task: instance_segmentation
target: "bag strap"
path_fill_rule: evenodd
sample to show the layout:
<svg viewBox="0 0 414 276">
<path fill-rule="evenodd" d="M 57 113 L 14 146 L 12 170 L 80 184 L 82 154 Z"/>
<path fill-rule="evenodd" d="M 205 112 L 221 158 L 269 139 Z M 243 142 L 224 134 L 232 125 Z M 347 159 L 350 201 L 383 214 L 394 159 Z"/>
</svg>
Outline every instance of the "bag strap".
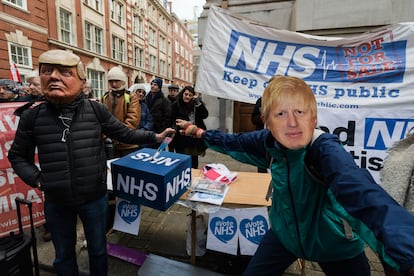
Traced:
<svg viewBox="0 0 414 276">
<path fill-rule="evenodd" d="M 129 94 L 125 92 L 124 95 L 125 102 L 127 106 L 127 109 L 130 103 L 130 94 Z M 102 98 L 103 98 L 103 100 L 104 102 L 107 98 L 109 94 L 109 92 L 108 92 L 104 94 Z"/>
</svg>

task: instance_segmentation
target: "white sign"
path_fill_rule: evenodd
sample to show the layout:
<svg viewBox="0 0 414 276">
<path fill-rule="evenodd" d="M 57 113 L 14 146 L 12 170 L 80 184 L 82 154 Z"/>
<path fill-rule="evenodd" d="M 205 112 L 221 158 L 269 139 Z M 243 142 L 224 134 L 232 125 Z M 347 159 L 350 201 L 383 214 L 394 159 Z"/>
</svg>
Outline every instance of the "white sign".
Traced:
<svg viewBox="0 0 414 276">
<path fill-rule="evenodd" d="M 267 208 L 265 207 L 259 207 L 257 208 L 252 208 L 230 209 L 222 208 L 217 212 L 209 215 L 209 221 L 207 239 L 207 249 L 209 249 L 233 255 L 237 255 L 238 243 L 240 244 L 240 253 L 243 255 L 254 255 L 254 254 L 264 235 L 269 229 L 269 224 Z"/>
<path fill-rule="evenodd" d="M 138 235 L 141 217 L 141 209 L 140 205 L 132 203 L 124 199 L 116 198 L 116 209 L 114 221 L 113 229 L 116 230 L 134 235 Z"/>
</svg>

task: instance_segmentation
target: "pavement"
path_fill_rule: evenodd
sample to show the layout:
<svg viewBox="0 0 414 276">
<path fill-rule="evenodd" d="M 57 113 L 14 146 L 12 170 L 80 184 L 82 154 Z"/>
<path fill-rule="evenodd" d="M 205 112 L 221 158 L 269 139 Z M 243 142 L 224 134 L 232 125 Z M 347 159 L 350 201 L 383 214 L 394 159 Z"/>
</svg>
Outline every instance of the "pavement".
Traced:
<svg viewBox="0 0 414 276">
<path fill-rule="evenodd" d="M 128 256 L 124 253 L 108 257 L 110 276 L 149 275 L 176 275 L 178 271 L 187 273 L 178 273 L 178 275 L 240 275 L 250 259 L 248 256 L 233 256 L 209 250 L 202 256 L 196 258 L 195 268 L 190 265 L 190 258 L 187 252 L 187 233 L 189 218 L 191 210 L 181 204 L 175 204 L 164 212 L 142 206 L 142 215 L 138 236 L 115 231 L 108 234 L 108 243 L 115 246 L 118 251 L 129 251 Z M 40 267 L 40 274 L 45 276 L 54 275 L 52 265 L 54 257 L 54 250 L 52 242 L 44 242 L 41 237 L 40 229 L 37 229 L 37 249 Z M 224 155 L 208 149 L 205 156 L 199 159 L 200 168 L 203 164 L 214 163 L 223 163 L 232 171 L 238 171 L 257 172 L 256 167 L 240 163 Z M 78 263 L 81 275 L 88 275 L 88 262 L 87 249 L 84 243 L 83 229 L 79 223 L 78 228 L 78 241 L 77 245 Z M 295 262 L 285 273 L 285 275 L 296 275 L 319 276 L 324 275 L 317 263 L 306 261 L 303 275 L 299 263 Z M 385 275 L 378 258 L 368 247 L 366 251 L 370 263 L 372 276 L 381 276 Z M 156 270 L 149 272 L 149 259 L 154 260 L 155 263 L 160 262 L 155 266 Z M 161 260 L 154 258 L 159 256 L 166 258 Z M 141 262 L 147 257 L 146 263 Z"/>
</svg>

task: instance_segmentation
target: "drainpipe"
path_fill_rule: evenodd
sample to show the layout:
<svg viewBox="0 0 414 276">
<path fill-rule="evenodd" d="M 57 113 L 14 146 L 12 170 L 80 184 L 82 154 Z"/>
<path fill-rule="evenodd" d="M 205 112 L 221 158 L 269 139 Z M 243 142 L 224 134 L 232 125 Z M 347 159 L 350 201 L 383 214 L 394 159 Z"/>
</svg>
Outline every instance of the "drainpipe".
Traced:
<svg viewBox="0 0 414 276">
<path fill-rule="evenodd" d="M 220 98 L 219 99 L 219 130 L 226 132 L 227 132 L 226 127 L 226 99 Z M 222 0 L 221 4 L 221 8 L 224 9 L 228 9 L 228 1 L 226 0 Z"/>
</svg>

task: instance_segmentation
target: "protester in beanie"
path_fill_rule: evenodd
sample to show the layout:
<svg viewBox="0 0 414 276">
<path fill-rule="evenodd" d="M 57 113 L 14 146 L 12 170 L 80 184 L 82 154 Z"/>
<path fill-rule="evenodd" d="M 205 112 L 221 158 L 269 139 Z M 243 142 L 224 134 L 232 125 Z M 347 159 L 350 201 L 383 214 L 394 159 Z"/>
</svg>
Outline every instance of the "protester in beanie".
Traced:
<svg viewBox="0 0 414 276">
<path fill-rule="evenodd" d="M 161 89 L 162 89 L 163 82 L 160 78 L 156 78 L 151 81 L 151 88 L 150 92 L 146 97 L 146 102 L 150 110 L 151 115 L 153 119 L 153 128 L 156 133 L 161 131 L 166 128 L 171 126 L 171 107 L 170 103 L 167 98 L 163 94 Z M 158 145 L 153 146 L 157 147 Z"/>
</svg>

